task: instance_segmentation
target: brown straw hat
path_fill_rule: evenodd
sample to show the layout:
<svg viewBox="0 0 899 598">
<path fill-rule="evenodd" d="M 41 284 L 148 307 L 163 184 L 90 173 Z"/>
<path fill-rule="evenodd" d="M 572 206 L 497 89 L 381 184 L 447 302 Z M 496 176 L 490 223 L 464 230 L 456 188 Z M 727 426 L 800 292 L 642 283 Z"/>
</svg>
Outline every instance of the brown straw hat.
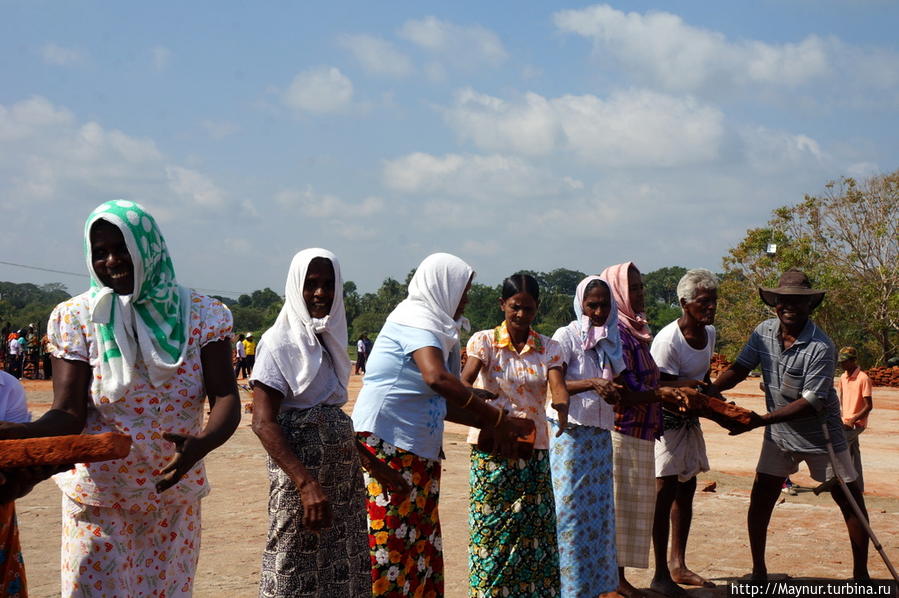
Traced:
<svg viewBox="0 0 899 598">
<path fill-rule="evenodd" d="M 759 294 L 763 302 L 772 307 L 776 306 L 776 299 L 778 295 L 788 295 L 811 296 L 811 309 L 816 308 L 820 304 L 824 297 L 826 291 L 812 289 L 811 284 L 806 274 L 797 269 L 790 269 L 783 273 L 780 278 L 777 288 L 769 288 L 759 287 Z"/>
</svg>

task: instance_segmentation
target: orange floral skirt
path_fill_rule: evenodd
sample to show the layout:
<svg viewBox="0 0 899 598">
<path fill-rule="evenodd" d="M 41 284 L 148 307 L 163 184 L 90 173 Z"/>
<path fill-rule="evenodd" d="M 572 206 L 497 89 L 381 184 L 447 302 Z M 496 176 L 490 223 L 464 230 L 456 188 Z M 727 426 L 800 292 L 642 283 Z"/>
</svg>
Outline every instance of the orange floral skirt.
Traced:
<svg viewBox="0 0 899 598">
<path fill-rule="evenodd" d="M 394 469 L 401 472 L 413 490 L 405 500 L 392 496 L 372 477 L 366 473 L 365 482 L 368 496 L 369 536 L 374 597 L 442 598 L 444 593 L 444 572 L 441 533 L 438 514 L 439 485 L 441 465 L 439 460 L 429 460 L 399 448 L 369 433 L 357 433 L 359 440 L 374 456 Z"/>
<path fill-rule="evenodd" d="M 14 502 L 0 504 L 0 595 L 9 598 L 26 598 L 26 582 L 24 565 L 20 545 Z"/>
</svg>

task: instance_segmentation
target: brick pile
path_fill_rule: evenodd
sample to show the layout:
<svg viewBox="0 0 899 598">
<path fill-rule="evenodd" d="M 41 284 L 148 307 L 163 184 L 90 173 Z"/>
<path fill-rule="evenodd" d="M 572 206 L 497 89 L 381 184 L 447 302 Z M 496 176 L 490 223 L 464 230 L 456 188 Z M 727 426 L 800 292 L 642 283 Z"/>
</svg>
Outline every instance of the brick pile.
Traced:
<svg viewBox="0 0 899 598">
<path fill-rule="evenodd" d="M 899 387 L 899 367 L 894 366 L 892 367 L 873 367 L 866 371 L 873 385 L 878 386 Z"/>
</svg>

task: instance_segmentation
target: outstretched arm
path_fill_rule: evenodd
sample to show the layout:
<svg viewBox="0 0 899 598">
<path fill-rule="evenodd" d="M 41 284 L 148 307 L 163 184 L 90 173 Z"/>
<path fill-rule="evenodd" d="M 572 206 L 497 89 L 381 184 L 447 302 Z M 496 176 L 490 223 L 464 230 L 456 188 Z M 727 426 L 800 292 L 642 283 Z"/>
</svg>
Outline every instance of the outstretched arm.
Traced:
<svg viewBox="0 0 899 598">
<path fill-rule="evenodd" d="M 424 382 L 433 390 L 445 398 L 448 404 L 460 409 L 477 418 L 478 428 L 495 427 L 500 454 L 515 455 L 517 437 L 528 436 L 534 429 L 534 423 L 528 419 L 507 417 L 504 409 L 492 405 L 480 398 L 458 378 L 449 372 L 444 365 L 442 350 L 432 346 L 427 346 L 413 351 L 412 357 L 422 375 Z"/>
</svg>

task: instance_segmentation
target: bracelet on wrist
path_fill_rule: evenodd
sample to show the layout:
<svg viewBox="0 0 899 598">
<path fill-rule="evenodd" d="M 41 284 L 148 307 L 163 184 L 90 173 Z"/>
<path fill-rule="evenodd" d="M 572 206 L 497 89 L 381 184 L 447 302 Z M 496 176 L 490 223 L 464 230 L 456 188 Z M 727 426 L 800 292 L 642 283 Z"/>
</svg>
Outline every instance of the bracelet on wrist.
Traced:
<svg viewBox="0 0 899 598">
<path fill-rule="evenodd" d="M 499 414 L 495 423 L 493 427 L 496 428 L 500 425 L 506 412 L 504 411 L 506 410 L 500 407 L 499 410 Z"/>
<path fill-rule="evenodd" d="M 466 408 L 472 401 L 475 397 L 474 393 L 470 391 L 468 399 L 461 406 L 462 408 Z"/>
</svg>

